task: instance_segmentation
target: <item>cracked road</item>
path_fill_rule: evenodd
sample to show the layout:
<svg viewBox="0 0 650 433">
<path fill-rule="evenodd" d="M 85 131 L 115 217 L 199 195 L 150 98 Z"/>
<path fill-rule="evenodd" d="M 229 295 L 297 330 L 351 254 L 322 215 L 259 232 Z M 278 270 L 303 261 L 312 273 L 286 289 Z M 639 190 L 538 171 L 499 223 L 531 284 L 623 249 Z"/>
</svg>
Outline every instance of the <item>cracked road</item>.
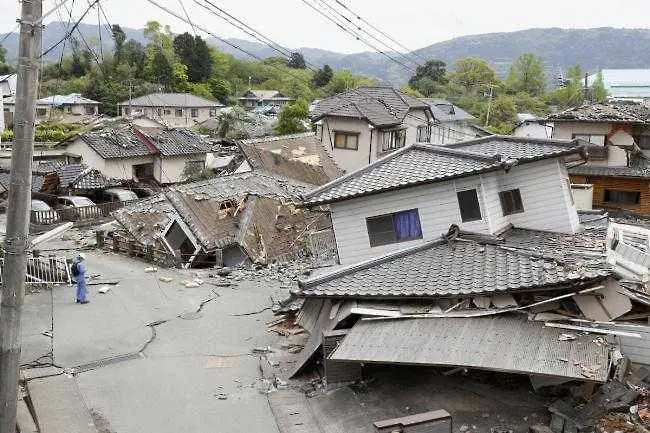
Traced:
<svg viewBox="0 0 650 433">
<path fill-rule="evenodd" d="M 41 333 L 51 327 L 51 310 L 54 316 L 53 344 L 54 364 L 69 369 L 77 369 L 76 381 L 88 409 L 99 413 L 110 424 L 110 431 L 123 433 L 138 432 L 278 432 L 265 395 L 258 392 L 259 380 L 258 357 L 250 353 L 253 347 L 275 346 L 280 338 L 266 331 L 265 321 L 270 320 L 269 297 L 279 298 L 285 293 L 278 280 L 254 281 L 243 279 L 230 287 L 219 287 L 206 283 L 196 288 L 187 288 L 179 282 L 193 278 L 196 270 L 160 270 L 155 273 L 144 273 L 145 263 L 120 256 L 96 251 L 87 253 L 90 274 L 100 274 L 102 279 L 121 279 L 107 294 L 98 294 L 99 286 L 89 286 L 91 303 L 82 306 L 74 302 L 74 287 L 63 286 L 27 296 L 25 300 L 23 362 L 32 361 L 50 350 L 50 338 Z M 171 277 L 174 281 L 166 283 L 159 280 L 160 275 Z"/>
</svg>

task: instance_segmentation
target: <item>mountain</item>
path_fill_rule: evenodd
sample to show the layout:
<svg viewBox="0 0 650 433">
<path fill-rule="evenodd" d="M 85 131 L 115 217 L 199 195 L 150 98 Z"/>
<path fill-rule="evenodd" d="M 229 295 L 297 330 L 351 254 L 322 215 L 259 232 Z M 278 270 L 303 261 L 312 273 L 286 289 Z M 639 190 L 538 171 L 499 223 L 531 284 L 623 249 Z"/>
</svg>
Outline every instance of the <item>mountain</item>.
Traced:
<svg viewBox="0 0 650 433">
<path fill-rule="evenodd" d="M 441 59 L 451 66 L 457 59 L 470 56 L 483 58 L 489 61 L 501 77 L 505 75 L 513 62 L 521 53 L 532 52 L 542 58 L 549 76 L 556 76 L 558 72 L 579 63 L 585 71 L 593 72 L 603 68 L 650 68 L 650 29 L 625 29 L 609 28 L 575 29 L 548 28 L 544 29 L 531 29 L 514 32 L 485 34 L 460 37 L 428 46 L 415 51 L 419 57 Z M 379 53 L 371 52 L 345 54 L 314 48 L 298 48 L 306 60 L 317 67 L 328 64 L 335 69 L 348 68 L 355 73 L 375 77 L 381 82 L 399 85 L 407 81 L 411 73 Z M 111 50 L 112 42 L 108 27 L 81 23 L 78 28 L 91 46 L 99 47 L 100 34 L 104 50 Z M 238 46 L 260 58 L 278 55 L 273 49 L 261 43 L 240 39 L 226 39 L 230 44 Z M 48 48 L 64 37 L 67 23 L 54 22 L 45 26 L 43 47 Z M 243 59 L 251 59 L 247 55 L 211 36 L 206 41 L 221 50 Z M 18 35 L 11 35 L 3 44 L 8 51 L 8 58 L 13 61 L 17 56 L 17 45 Z M 123 28 L 128 37 L 146 43 L 142 29 Z M 46 56 L 48 60 L 58 59 L 63 48 L 63 44 Z M 66 43 L 66 52 L 71 48 Z"/>
</svg>

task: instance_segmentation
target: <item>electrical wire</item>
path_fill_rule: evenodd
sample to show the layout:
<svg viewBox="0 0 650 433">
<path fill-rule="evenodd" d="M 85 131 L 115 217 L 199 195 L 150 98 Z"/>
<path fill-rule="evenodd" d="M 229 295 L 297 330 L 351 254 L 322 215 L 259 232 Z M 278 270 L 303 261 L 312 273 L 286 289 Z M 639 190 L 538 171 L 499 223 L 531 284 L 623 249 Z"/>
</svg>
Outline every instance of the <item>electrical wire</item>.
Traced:
<svg viewBox="0 0 650 433">
<path fill-rule="evenodd" d="M 63 38 L 59 39 L 55 44 L 51 46 L 46 50 L 45 50 L 41 56 L 42 58 L 48 54 L 65 41 L 70 38 L 72 33 L 76 30 L 81 22 L 85 17 L 91 9 L 93 5 L 97 3 L 101 0 L 94 0 L 86 9 L 78 20 L 77 20 L 69 31 L 67 31 Z"/>
</svg>

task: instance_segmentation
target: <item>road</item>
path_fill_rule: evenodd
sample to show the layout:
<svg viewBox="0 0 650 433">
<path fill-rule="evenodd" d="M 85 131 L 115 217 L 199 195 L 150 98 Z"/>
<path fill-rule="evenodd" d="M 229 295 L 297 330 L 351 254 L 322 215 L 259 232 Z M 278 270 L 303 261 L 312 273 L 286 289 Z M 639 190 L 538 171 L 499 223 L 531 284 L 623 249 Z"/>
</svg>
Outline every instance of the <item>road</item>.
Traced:
<svg viewBox="0 0 650 433">
<path fill-rule="evenodd" d="M 257 276 L 233 281 L 233 286 L 218 287 L 207 281 L 220 281 L 222 277 L 208 278 L 209 271 L 200 271 L 204 284 L 189 289 L 180 283 L 195 278 L 196 270 L 161 270 L 150 273 L 143 271 L 149 265 L 141 261 L 98 251 L 87 252 L 89 274 L 99 274 L 99 279 L 119 279 L 120 283 L 105 294 L 97 293 L 99 286 L 90 286 L 90 303 L 86 305 L 75 304 L 74 287 L 65 285 L 25 296 L 23 363 L 31 362 L 48 353 L 52 341 L 54 364 L 78 371 L 75 377 L 87 408 L 105 418 L 111 428 L 104 430 L 123 433 L 138 432 L 278 432 L 265 394 L 265 383 L 260 380 L 259 357 L 251 353 L 253 347 L 279 347 L 280 337 L 266 331 L 265 321 L 271 320 L 270 297 L 279 298 L 287 293 L 280 280 Z M 42 333 L 53 325 L 53 340 Z M 173 278 L 171 282 L 160 282 L 160 276 Z"/>
</svg>

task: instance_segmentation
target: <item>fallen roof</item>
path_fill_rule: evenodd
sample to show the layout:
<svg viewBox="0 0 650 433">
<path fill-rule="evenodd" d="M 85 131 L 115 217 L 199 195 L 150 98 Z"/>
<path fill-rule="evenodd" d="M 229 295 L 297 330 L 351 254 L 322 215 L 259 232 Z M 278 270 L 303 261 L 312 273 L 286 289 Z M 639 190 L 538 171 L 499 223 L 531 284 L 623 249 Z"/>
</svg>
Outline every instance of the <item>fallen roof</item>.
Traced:
<svg viewBox="0 0 650 433">
<path fill-rule="evenodd" d="M 572 167 L 568 170 L 570 174 L 590 176 L 615 177 L 650 179 L 650 169 L 638 167 L 616 166 L 577 165 L 579 166 Z"/>
<path fill-rule="evenodd" d="M 102 189 L 117 185 L 116 181 L 110 179 L 98 170 L 92 169 L 84 164 L 67 164 L 59 167 L 56 171 L 59 181 L 59 186 L 65 188 L 71 187 L 77 189 L 84 189 L 88 190 L 97 189 Z"/>
<path fill-rule="evenodd" d="M 242 140 L 238 143 L 244 155 L 253 169 L 264 169 L 268 171 L 314 185 L 323 185 L 343 175 L 343 170 L 339 168 L 313 133 L 301 133 L 281 136 L 272 136 L 253 139 Z"/>
<path fill-rule="evenodd" d="M 9 189 L 10 183 L 10 171 L 0 171 L 0 185 L 1 188 L 0 192 L 3 193 Z M 44 175 L 37 173 L 32 173 L 32 191 L 36 192 L 40 191 L 43 185 L 44 181 Z"/>
<path fill-rule="evenodd" d="M 433 115 L 435 119 L 441 122 L 466 121 L 472 121 L 477 120 L 475 117 L 461 108 L 444 99 L 426 98 L 420 99 L 430 106 Z"/>
<path fill-rule="evenodd" d="M 561 112 L 549 115 L 544 121 L 559 122 L 573 122 L 577 121 L 584 122 L 617 122 L 639 124 L 647 123 L 650 118 L 650 108 L 638 103 L 621 101 L 613 103 L 598 103 L 586 104 L 579 107 L 570 108 Z"/>
<path fill-rule="evenodd" d="M 485 244 L 466 240 L 449 241 L 445 239 L 430 242 L 414 247 L 395 252 L 357 264 L 344 267 L 310 279 L 299 281 L 299 288 L 292 291 L 295 295 L 305 297 L 362 298 L 396 298 L 413 297 L 418 298 L 464 296 L 546 289 L 589 282 L 610 275 L 608 271 L 601 269 L 570 267 L 554 259 L 524 251 L 518 251 L 498 245 Z"/>
<path fill-rule="evenodd" d="M 120 106 L 126 106 L 130 105 L 134 106 L 157 107 L 188 107 L 199 108 L 206 107 L 213 108 L 224 107 L 224 105 L 219 102 L 200 97 L 187 93 L 153 93 L 119 103 Z"/>
<path fill-rule="evenodd" d="M 383 127 L 401 124 L 411 109 L 421 109 L 430 110 L 429 105 L 424 102 L 391 87 L 361 87 L 331 97 L 321 101 L 316 106 L 312 114 L 312 120 L 316 121 L 326 116 L 345 117 L 364 119 L 374 126 Z M 422 123 L 427 123 L 427 119 L 421 119 Z"/>
<path fill-rule="evenodd" d="M 584 148 L 578 141 L 533 139 L 521 137 L 499 136 L 494 135 L 445 146 L 437 146 L 422 144 L 409 145 L 373 163 L 314 190 L 305 196 L 305 201 L 309 204 L 329 203 L 372 194 L 423 184 L 431 183 L 500 170 L 517 164 L 581 153 Z"/>
<path fill-rule="evenodd" d="M 331 360 L 422 365 L 459 366 L 499 371 L 605 382 L 608 375 L 608 349 L 605 345 L 595 344 L 591 335 L 575 334 L 575 340 L 558 341 L 562 331 L 558 329 L 545 327 L 543 323 L 528 321 L 524 318 L 501 316 L 488 318 L 402 319 L 398 320 L 360 321 L 355 324 L 337 348 L 330 356 Z"/>
</svg>

